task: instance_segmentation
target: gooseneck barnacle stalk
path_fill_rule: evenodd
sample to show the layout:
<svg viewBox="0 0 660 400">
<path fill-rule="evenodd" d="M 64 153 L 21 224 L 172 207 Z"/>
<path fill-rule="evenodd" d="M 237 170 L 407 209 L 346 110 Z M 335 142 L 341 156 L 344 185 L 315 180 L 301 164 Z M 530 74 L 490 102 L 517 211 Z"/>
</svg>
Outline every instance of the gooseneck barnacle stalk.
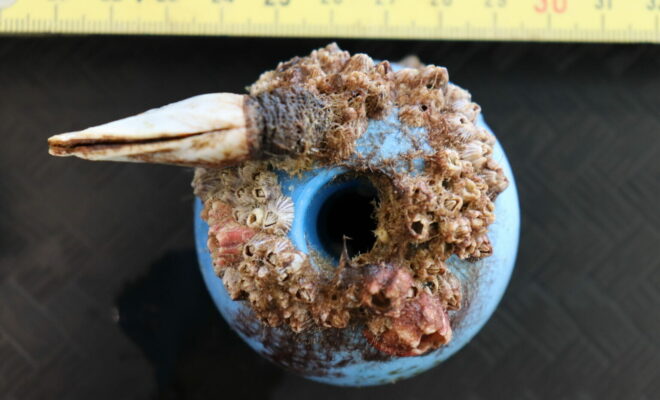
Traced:
<svg viewBox="0 0 660 400">
<path fill-rule="evenodd" d="M 446 68 L 434 66 L 394 67 L 387 61 L 376 62 L 364 54 L 350 55 L 333 44 L 305 56 L 294 58 L 261 75 L 245 95 L 223 93 L 202 95 L 118 121 L 49 138 L 50 154 L 100 160 L 166 163 L 196 167 L 193 188 L 203 205 L 201 215 L 208 225 L 208 245 L 215 274 L 220 277 L 231 300 L 242 302 L 263 325 L 291 331 L 291 335 L 347 329 L 359 332 L 368 343 L 384 355 L 397 357 L 420 356 L 450 343 L 459 311 L 469 306 L 469 279 L 447 264 L 451 256 L 473 263 L 494 254 L 488 228 L 495 220 L 495 201 L 510 183 L 494 154 L 496 139 L 480 122 L 480 109 L 468 92 L 449 82 Z M 300 231 L 296 224 L 307 207 L 297 203 L 292 183 L 306 181 L 332 170 L 327 182 L 353 188 L 355 182 L 371 191 L 369 244 L 351 252 L 351 238 L 335 239 L 334 246 L 315 248 L 312 231 Z M 329 220 L 351 219 L 349 210 L 335 210 Z"/>
</svg>

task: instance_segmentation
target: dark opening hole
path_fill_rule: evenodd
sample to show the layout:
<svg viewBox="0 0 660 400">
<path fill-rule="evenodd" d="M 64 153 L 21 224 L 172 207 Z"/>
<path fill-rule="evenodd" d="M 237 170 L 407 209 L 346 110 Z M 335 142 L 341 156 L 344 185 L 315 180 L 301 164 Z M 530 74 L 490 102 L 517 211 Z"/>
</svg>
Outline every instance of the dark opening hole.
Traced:
<svg viewBox="0 0 660 400">
<path fill-rule="evenodd" d="M 428 107 L 425 105 L 421 105 L 421 110 L 423 111 L 427 111 Z"/>
<path fill-rule="evenodd" d="M 318 216 L 317 222 L 318 238 L 325 251 L 333 258 L 339 259 L 343 248 L 343 236 L 348 237 L 346 244 L 348 255 L 352 257 L 360 253 L 365 253 L 371 250 L 375 242 L 375 237 L 373 233 L 377 224 L 373 217 L 374 205 L 378 199 L 376 189 L 366 180 L 357 180 L 354 185 L 348 185 L 329 196 L 321 207 Z"/>
<path fill-rule="evenodd" d="M 254 251 L 252 247 L 253 246 L 247 245 L 244 248 L 244 255 L 248 257 L 252 257 L 254 255 Z"/>
<path fill-rule="evenodd" d="M 430 334 L 426 334 L 422 336 L 420 340 L 420 344 L 418 345 L 418 349 L 423 350 L 428 349 L 426 348 L 436 347 L 443 344 L 442 337 L 436 332 Z"/>
<path fill-rule="evenodd" d="M 384 310 L 390 307 L 391 303 L 391 300 L 385 296 L 383 292 L 382 291 L 371 297 L 373 298 L 372 299 L 372 304 L 377 308 Z"/>
<path fill-rule="evenodd" d="M 412 230 L 418 235 L 422 234 L 424 226 L 423 226 L 422 222 L 418 221 L 414 221 L 411 226 Z"/>
<path fill-rule="evenodd" d="M 437 235 L 439 231 L 439 226 L 438 222 L 434 222 L 430 224 L 430 234 L 433 235 Z"/>
</svg>

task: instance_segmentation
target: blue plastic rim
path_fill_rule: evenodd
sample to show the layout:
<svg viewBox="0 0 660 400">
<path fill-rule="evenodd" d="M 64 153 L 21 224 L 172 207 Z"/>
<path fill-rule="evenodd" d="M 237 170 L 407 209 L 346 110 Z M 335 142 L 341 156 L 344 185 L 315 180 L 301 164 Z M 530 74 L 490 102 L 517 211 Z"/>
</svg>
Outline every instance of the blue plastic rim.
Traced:
<svg viewBox="0 0 660 400">
<path fill-rule="evenodd" d="M 214 273 L 210 256 L 206 245 L 208 226 L 200 217 L 202 203 L 196 198 L 194 216 L 196 245 L 201 269 L 205 282 L 216 305 L 225 319 L 250 347 L 272 361 L 310 379 L 334 385 L 351 386 L 366 386 L 382 384 L 410 377 L 427 370 L 450 357 L 469 342 L 481 329 L 496 309 L 508 284 L 515 262 L 519 238 L 520 214 L 516 184 L 510 165 L 499 142 L 493 148 L 493 159 L 499 163 L 509 181 L 509 187 L 496 199 L 496 221 L 490 226 L 489 235 L 495 251 L 492 256 L 472 264 L 452 256 L 447 262 L 450 269 L 465 281 L 470 281 L 469 294 L 473 299 L 454 326 L 454 337 L 448 346 L 418 357 L 396 357 L 381 361 L 365 360 L 355 346 L 370 346 L 356 330 L 346 330 L 346 348 L 334 350 L 331 360 L 319 350 L 319 360 L 313 360 L 308 369 L 298 363 L 292 363 L 275 356 L 285 348 L 295 359 L 297 344 L 301 341 L 299 335 L 279 328 L 271 328 L 261 325 L 255 319 L 247 329 L 244 316 L 252 314 L 249 306 L 243 302 L 230 300 L 221 280 Z M 324 251 L 318 235 L 313 233 L 323 198 L 329 198 L 349 182 L 336 179 L 348 171 L 340 168 L 312 170 L 301 177 L 291 177 L 284 173 L 279 173 L 280 182 L 284 193 L 294 200 L 295 215 L 289 236 L 296 247 L 307 254 L 312 249 Z M 491 131 L 480 116 L 478 124 Z M 317 366 L 324 365 L 323 374 L 318 373 Z M 309 349 L 305 349 L 306 358 L 310 357 Z"/>
<path fill-rule="evenodd" d="M 372 229 L 369 223 L 373 209 L 372 204 L 363 204 L 377 201 L 377 191 L 365 176 L 357 175 L 349 172 L 343 168 L 333 168 L 329 169 L 318 169 L 305 174 L 301 177 L 293 177 L 283 172 L 278 173 L 284 194 L 292 198 L 295 205 L 295 216 L 289 236 L 296 247 L 307 254 L 312 250 L 331 261 L 338 261 L 342 244 L 341 232 L 328 232 L 327 226 L 341 220 L 347 225 L 354 222 L 353 233 L 368 236 L 373 234 L 369 231 L 375 229 L 375 223 Z M 352 237 L 350 228 L 346 239 L 348 249 L 354 248 L 353 241 L 360 238 Z M 356 215 L 355 207 L 362 209 L 367 208 L 368 215 L 364 216 Z M 346 204 L 351 200 L 356 200 L 357 204 Z M 341 211 L 331 215 L 327 214 L 333 211 Z M 347 207 L 343 210 L 337 209 L 342 206 Z M 348 221 L 352 217 L 354 221 Z"/>
<path fill-rule="evenodd" d="M 364 356 L 364 349 L 370 347 L 361 333 L 361 327 L 349 327 L 341 331 L 340 345 L 329 349 L 323 347 L 325 331 L 296 334 L 286 328 L 270 328 L 259 323 L 246 303 L 230 299 L 221 281 L 214 273 L 210 255 L 206 246 L 208 226 L 200 217 L 202 203 L 196 198 L 194 214 L 196 247 L 204 280 L 217 307 L 227 322 L 251 348 L 263 356 L 280 365 L 310 379 L 329 384 L 345 386 L 370 386 L 389 383 L 421 373 L 446 360 L 468 343 L 482 328 L 494 312 L 508 285 L 516 259 L 520 229 L 520 215 L 518 195 L 513 173 L 501 145 L 498 141 L 494 146 L 492 157 L 502 168 L 510 186 L 495 200 L 495 221 L 489 228 L 489 236 L 494 250 L 491 256 L 473 263 L 450 257 L 446 263 L 453 273 L 463 281 L 464 294 L 471 300 L 459 311 L 449 315 L 452 319 L 453 339 L 447 346 L 417 357 L 385 357 L 379 360 Z M 367 192 L 362 198 L 369 198 L 371 189 L 363 177 L 347 175 L 348 171 L 343 168 L 319 168 L 295 177 L 280 171 L 278 177 L 284 194 L 294 201 L 294 219 L 288 236 L 298 249 L 309 255 L 312 251 L 337 259 L 337 237 L 328 239 L 327 232 L 320 232 L 324 209 L 339 196 L 349 196 L 362 190 Z M 403 124 L 397 119 L 398 112 L 393 109 L 385 119 L 369 121 L 367 129 L 356 142 L 356 151 L 376 164 L 411 150 L 415 145 L 411 137 L 422 137 L 425 128 L 415 128 Z M 423 159 L 414 160 L 411 171 L 408 163 L 400 162 L 397 169 L 414 175 L 424 167 Z M 492 133 L 480 114 L 476 124 Z M 425 153 L 434 151 L 426 142 L 420 150 Z M 359 221 L 358 229 L 367 229 L 369 225 Z M 400 65 L 392 64 L 394 70 L 400 69 Z"/>
</svg>

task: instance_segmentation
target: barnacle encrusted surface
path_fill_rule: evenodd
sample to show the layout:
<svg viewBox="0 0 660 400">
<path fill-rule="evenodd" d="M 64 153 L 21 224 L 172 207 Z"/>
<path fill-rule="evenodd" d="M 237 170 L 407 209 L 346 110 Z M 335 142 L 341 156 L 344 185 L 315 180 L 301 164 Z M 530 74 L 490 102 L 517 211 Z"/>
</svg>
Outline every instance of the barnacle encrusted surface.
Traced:
<svg viewBox="0 0 660 400">
<path fill-rule="evenodd" d="M 491 157 L 494 137 L 474 123 L 481 109 L 472 101 L 468 92 L 448 82 L 447 69 L 435 66 L 422 66 L 393 71 L 388 61 L 377 63 L 364 54 L 350 55 L 333 44 L 313 52 L 307 57 L 297 57 L 264 74 L 249 89 L 253 97 L 271 93 L 310 93 L 329 108 L 321 115 L 322 121 L 301 121 L 291 127 L 324 126 L 307 132 L 296 156 L 280 156 L 223 170 L 197 169 L 193 185 L 196 193 L 204 202 L 203 218 L 210 224 L 209 245 L 216 271 L 233 299 L 247 301 L 260 319 L 270 326 L 286 325 L 296 332 L 327 327 L 342 328 L 351 323 L 363 323 L 368 342 L 385 353 L 402 356 L 418 355 L 445 344 L 451 339 L 450 312 L 462 307 L 462 284 L 444 264 L 452 254 L 464 259 L 479 259 L 493 253 L 486 231 L 494 219 L 494 198 L 508 186 L 502 170 Z M 336 268 L 316 268 L 308 255 L 297 250 L 287 236 L 293 218 L 294 206 L 291 200 L 282 194 L 274 169 L 284 170 L 291 174 L 322 166 L 341 166 L 370 180 L 377 190 L 375 243 L 370 251 L 351 258 L 344 255 Z M 356 150 L 356 143 L 366 130 L 369 120 L 385 119 L 392 112 L 407 126 L 421 128 L 424 136 L 411 138 L 429 144 L 431 151 L 423 151 L 417 146 L 393 159 L 374 161 Z M 424 166 L 413 174 L 396 166 L 422 159 Z M 401 135 L 420 135 L 419 130 L 409 130 Z"/>
</svg>

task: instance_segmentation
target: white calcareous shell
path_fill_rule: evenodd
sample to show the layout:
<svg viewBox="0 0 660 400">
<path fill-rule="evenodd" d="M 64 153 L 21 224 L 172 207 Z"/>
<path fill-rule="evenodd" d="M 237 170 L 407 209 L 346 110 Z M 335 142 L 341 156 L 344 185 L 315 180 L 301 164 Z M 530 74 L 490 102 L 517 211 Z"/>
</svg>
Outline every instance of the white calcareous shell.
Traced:
<svg viewBox="0 0 660 400">
<path fill-rule="evenodd" d="M 50 153 L 59 156 L 75 156 L 90 160 L 146 162 L 161 163 L 188 166 L 226 166 L 242 161 L 248 157 L 249 147 L 244 106 L 245 96 L 227 93 L 216 93 L 197 96 L 116 121 L 78 131 L 53 136 L 49 139 Z"/>
</svg>

